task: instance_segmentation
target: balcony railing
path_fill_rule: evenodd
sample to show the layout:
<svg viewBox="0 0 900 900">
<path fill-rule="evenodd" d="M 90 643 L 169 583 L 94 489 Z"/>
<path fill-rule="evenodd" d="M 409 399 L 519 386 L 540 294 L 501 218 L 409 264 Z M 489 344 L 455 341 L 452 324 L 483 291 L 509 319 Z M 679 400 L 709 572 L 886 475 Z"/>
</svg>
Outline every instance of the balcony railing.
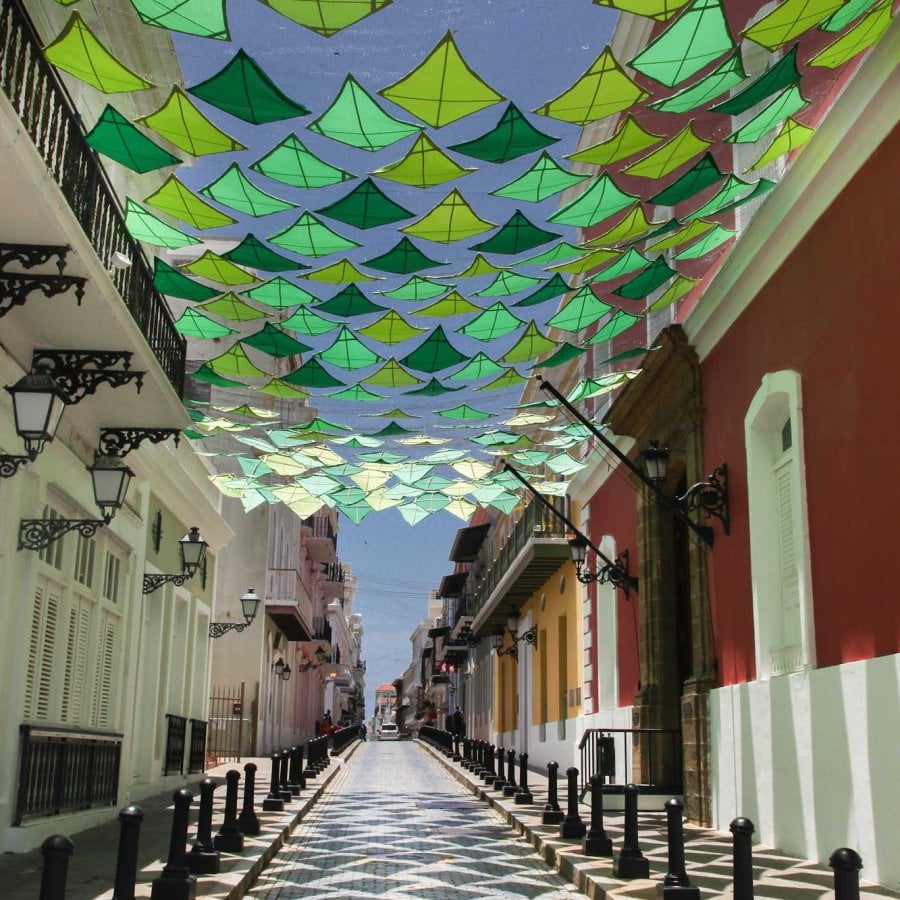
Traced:
<svg viewBox="0 0 900 900">
<path fill-rule="evenodd" d="M 532 500 L 525 508 L 519 520 L 515 523 L 509 536 L 495 558 L 491 561 L 492 541 L 488 540 L 482 546 L 473 568 L 480 567 L 479 563 L 486 563 L 483 567 L 484 574 L 476 589 L 464 601 L 470 615 L 477 615 L 487 602 L 524 548 L 535 538 L 553 538 L 566 539 L 566 526 L 542 504 Z M 567 516 L 567 499 L 559 497 L 546 497 L 547 502 Z"/>
<path fill-rule="evenodd" d="M 332 629 L 330 623 L 326 617 L 315 617 L 313 620 L 313 638 L 316 640 L 325 641 L 331 644 L 332 640 Z"/>
<path fill-rule="evenodd" d="M 18 791 L 13 825 L 22 825 L 23 819 L 97 807 L 116 805 L 117 799 L 122 735 L 105 732 L 94 732 L 63 728 L 41 727 L 22 724 L 20 728 L 22 739 Z"/>
<path fill-rule="evenodd" d="M 638 785 L 643 793 L 678 795 L 682 793 L 682 767 L 681 734 L 680 729 L 602 729 L 592 728 L 586 730 L 579 742 L 581 791 L 583 797 L 592 775 L 601 775 L 607 792 L 621 791 L 629 781 Z"/>
<path fill-rule="evenodd" d="M 183 774 L 184 760 L 187 726 L 187 718 L 167 713 L 167 730 L 164 757 L 164 774 L 168 775 L 174 773 Z"/>
<path fill-rule="evenodd" d="M 337 536 L 330 519 L 325 516 L 313 515 L 303 520 L 303 524 L 310 530 L 310 537 L 317 539 L 327 539 L 332 541 L 336 547 Z"/>
<path fill-rule="evenodd" d="M 207 733 L 207 722 L 203 720 L 190 719 L 191 732 L 187 771 L 189 773 L 203 772 L 205 768 L 205 756 Z"/>
<path fill-rule="evenodd" d="M 183 390 L 186 343 L 174 328 L 173 320 L 165 302 L 154 286 L 152 273 L 137 242 L 128 233 L 121 208 L 96 156 L 85 140 L 79 117 L 64 86 L 41 52 L 41 42 L 31 21 L 18 0 L 5 0 L 0 6 L 0 85 L 100 259 L 106 264 L 118 250 L 132 259 L 132 265 L 125 269 L 114 269 L 110 276 L 168 379 L 181 397 Z"/>
</svg>

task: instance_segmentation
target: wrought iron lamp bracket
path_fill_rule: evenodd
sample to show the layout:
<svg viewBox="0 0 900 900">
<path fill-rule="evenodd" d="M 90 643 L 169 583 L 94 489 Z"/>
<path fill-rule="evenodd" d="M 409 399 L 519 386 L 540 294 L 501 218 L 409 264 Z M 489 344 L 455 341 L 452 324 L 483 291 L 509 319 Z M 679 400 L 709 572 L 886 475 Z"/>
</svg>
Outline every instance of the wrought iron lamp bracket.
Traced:
<svg viewBox="0 0 900 900">
<path fill-rule="evenodd" d="M 209 638 L 216 638 L 220 637 L 229 631 L 234 630 L 238 632 L 242 632 L 247 627 L 247 623 L 234 623 L 214 622 L 209 624 Z"/>
<path fill-rule="evenodd" d="M 727 464 L 723 463 L 714 470 L 705 482 L 699 482 L 688 489 L 682 497 L 677 497 L 675 501 L 681 508 L 687 511 L 702 509 L 707 518 L 714 516 L 723 523 L 723 530 L 726 535 L 730 535 L 730 517 L 728 495 L 728 483 Z"/>
<path fill-rule="evenodd" d="M 27 549 L 38 551 L 45 549 L 69 531 L 77 530 L 82 537 L 89 538 L 93 537 L 99 527 L 105 524 L 102 519 L 22 519 L 20 523 L 17 550 Z"/>
<path fill-rule="evenodd" d="M 133 450 L 137 449 L 143 441 L 148 440 L 155 444 L 160 443 L 172 437 L 177 447 L 180 437 L 180 429 L 176 428 L 102 428 L 100 432 L 99 445 L 97 452 L 97 456 L 123 457 Z"/>
<path fill-rule="evenodd" d="M 145 372 L 130 370 L 132 351 L 82 350 L 42 350 L 33 351 L 31 371 L 44 370 L 56 381 L 57 386 L 69 405 L 74 405 L 88 395 L 95 393 L 100 385 L 107 384 L 114 388 L 135 382 L 139 393 Z M 112 369 L 117 365 L 121 365 L 123 369 Z"/>
<path fill-rule="evenodd" d="M 32 460 L 30 456 L 26 455 L 14 455 L 0 454 L 0 477 L 5 478 L 14 476 L 19 468 Z"/>
<path fill-rule="evenodd" d="M 629 599 L 631 590 L 638 590 L 639 578 L 630 574 L 629 569 L 629 552 L 626 548 L 618 555 L 614 561 L 603 566 L 595 572 L 584 569 L 582 563 L 576 563 L 576 578 L 583 584 L 588 584 L 596 581 L 601 584 L 609 583 L 624 591 L 626 600 Z"/>
<path fill-rule="evenodd" d="M 522 634 L 515 637 L 515 641 L 518 642 L 524 641 L 525 643 L 530 644 L 533 648 L 537 649 L 538 640 L 537 633 L 537 626 L 532 626 Z"/>
<path fill-rule="evenodd" d="M 508 648 L 497 648 L 496 652 L 498 656 L 509 656 L 517 661 L 518 661 L 519 653 L 517 643 L 513 642 Z"/>
<path fill-rule="evenodd" d="M 142 593 L 146 595 L 155 591 L 163 585 L 167 583 L 172 583 L 179 587 L 184 585 L 185 582 L 190 576 L 186 574 L 170 574 L 144 573 L 143 578 L 143 582 Z"/>
</svg>

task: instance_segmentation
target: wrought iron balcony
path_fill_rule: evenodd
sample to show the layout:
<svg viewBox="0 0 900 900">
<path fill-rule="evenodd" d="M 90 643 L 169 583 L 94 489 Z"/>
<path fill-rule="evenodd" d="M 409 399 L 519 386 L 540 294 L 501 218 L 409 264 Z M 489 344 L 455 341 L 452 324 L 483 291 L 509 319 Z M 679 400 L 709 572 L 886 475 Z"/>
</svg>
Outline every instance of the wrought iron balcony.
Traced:
<svg viewBox="0 0 900 900">
<path fill-rule="evenodd" d="M 42 43 L 20 0 L 5 0 L 0 6 L 0 85 L 51 176 L 58 186 L 100 260 L 111 260 L 117 252 L 131 258 L 131 265 L 123 269 L 113 269 L 109 276 L 168 379 L 181 397 L 183 390 L 186 343 L 174 328 L 173 320 L 164 300 L 153 285 L 153 276 L 139 245 L 128 233 L 121 207 L 98 159 L 85 140 L 79 116 L 64 86 L 51 65 L 45 60 L 41 48 Z"/>
<path fill-rule="evenodd" d="M 315 514 L 303 520 L 303 524 L 307 530 L 305 537 L 305 541 L 310 557 L 318 563 L 334 563 L 337 559 L 336 552 L 337 536 L 331 521 L 326 515 Z"/>
<path fill-rule="evenodd" d="M 265 612 L 288 640 L 295 641 L 309 640 L 312 636 L 313 627 L 312 604 L 311 599 L 304 586 L 300 573 L 291 567 L 284 569 L 268 569 L 266 575 Z"/>
</svg>

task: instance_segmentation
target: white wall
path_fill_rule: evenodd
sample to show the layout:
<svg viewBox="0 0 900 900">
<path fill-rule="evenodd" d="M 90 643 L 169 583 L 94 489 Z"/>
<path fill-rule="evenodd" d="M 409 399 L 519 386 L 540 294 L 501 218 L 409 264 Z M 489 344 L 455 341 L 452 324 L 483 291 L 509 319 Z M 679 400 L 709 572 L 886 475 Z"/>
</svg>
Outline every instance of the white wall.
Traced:
<svg viewBox="0 0 900 900">
<path fill-rule="evenodd" d="M 862 878 L 895 888 L 900 887 L 900 817 L 897 813 L 900 781 L 900 654 L 714 690 L 711 695 L 711 772 L 714 828 L 725 829 L 736 815 L 748 816 L 756 825 L 756 839 L 802 857 L 826 861 L 835 848 L 848 845 L 859 852 L 864 862 Z"/>
</svg>

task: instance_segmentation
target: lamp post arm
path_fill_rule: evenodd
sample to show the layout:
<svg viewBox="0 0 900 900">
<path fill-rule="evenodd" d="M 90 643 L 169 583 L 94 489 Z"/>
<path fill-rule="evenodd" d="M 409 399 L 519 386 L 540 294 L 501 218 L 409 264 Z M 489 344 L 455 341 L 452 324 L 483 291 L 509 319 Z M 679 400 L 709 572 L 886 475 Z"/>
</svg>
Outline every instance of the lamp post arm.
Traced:
<svg viewBox="0 0 900 900">
<path fill-rule="evenodd" d="M 590 549 L 609 566 L 614 569 L 619 569 L 618 564 L 607 556 L 585 535 L 574 524 L 567 516 L 559 511 L 514 468 L 508 462 L 504 461 L 504 469 L 509 472 L 529 490 L 534 496 L 539 501 L 561 521 L 565 524 L 570 531 L 584 539 Z"/>
</svg>

